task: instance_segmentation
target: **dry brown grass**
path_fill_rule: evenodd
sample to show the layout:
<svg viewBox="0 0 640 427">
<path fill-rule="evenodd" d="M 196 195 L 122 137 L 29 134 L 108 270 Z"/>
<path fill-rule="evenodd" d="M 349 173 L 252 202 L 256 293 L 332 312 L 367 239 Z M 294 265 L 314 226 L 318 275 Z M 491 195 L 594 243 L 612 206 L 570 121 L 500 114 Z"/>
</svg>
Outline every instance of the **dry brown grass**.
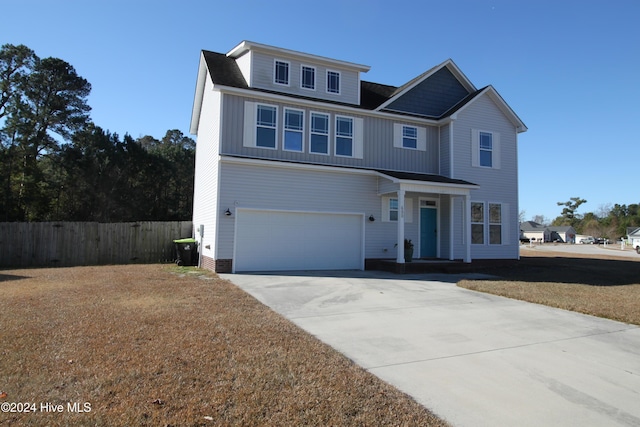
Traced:
<svg viewBox="0 0 640 427">
<path fill-rule="evenodd" d="M 185 272 L 178 274 L 175 268 L 157 265 L 118 266 L 0 271 L 1 354 L 0 389 L 8 394 L 1 402 L 33 402 L 65 405 L 65 413 L 0 413 L 0 425 L 186 426 L 213 425 L 364 425 L 442 426 L 447 425 L 407 396 L 367 372 L 229 283 L 208 274 Z M 91 412 L 67 413 L 67 402 L 90 402 Z"/>
<path fill-rule="evenodd" d="M 500 277 L 494 280 L 463 280 L 457 285 L 465 288 L 597 316 L 634 324 L 640 325 L 640 260 L 633 260 L 611 256 L 597 258 L 577 255 L 565 256 L 554 254 L 530 256 L 523 254 L 520 261 L 506 267 L 493 267 L 484 271 Z"/>
</svg>

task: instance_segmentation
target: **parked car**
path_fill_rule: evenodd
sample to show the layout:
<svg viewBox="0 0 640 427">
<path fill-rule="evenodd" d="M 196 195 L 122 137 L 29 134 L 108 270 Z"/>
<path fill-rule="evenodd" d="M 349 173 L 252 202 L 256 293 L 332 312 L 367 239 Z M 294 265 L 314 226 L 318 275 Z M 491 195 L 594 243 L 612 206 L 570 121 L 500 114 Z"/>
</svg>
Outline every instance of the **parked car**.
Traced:
<svg viewBox="0 0 640 427">
<path fill-rule="evenodd" d="M 588 237 L 581 239 L 579 243 L 582 244 L 596 244 L 597 242 L 597 240 L 592 236 L 588 236 Z"/>
</svg>

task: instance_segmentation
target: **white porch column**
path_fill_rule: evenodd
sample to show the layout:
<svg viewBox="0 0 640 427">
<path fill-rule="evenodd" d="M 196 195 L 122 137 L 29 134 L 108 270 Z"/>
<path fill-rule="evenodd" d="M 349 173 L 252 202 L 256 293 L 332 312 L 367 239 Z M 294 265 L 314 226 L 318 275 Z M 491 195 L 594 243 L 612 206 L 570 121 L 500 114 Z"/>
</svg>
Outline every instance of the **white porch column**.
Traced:
<svg viewBox="0 0 640 427">
<path fill-rule="evenodd" d="M 470 195 L 464 195 L 464 201 L 465 211 L 464 218 L 466 230 L 466 253 L 465 257 L 464 262 L 469 263 L 471 262 L 471 241 L 472 237 L 471 226 L 471 204 Z"/>
<path fill-rule="evenodd" d="M 449 230 L 449 260 L 454 260 L 454 237 L 455 211 L 454 213 L 457 198 L 453 195 L 449 195 L 449 225 L 450 223 Z"/>
<path fill-rule="evenodd" d="M 404 240 L 405 232 L 404 234 L 405 216 L 405 191 L 401 188 L 397 191 L 398 203 L 398 210 L 397 233 L 397 263 L 405 263 L 404 254 Z"/>
</svg>

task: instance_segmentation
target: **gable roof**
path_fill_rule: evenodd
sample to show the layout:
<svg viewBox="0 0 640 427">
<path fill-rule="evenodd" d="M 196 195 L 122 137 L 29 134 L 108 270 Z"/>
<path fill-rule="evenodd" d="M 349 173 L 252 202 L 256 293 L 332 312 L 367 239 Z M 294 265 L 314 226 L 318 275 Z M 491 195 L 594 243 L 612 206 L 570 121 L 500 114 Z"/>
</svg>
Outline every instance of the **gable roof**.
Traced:
<svg viewBox="0 0 640 427">
<path fill-rule="evenodd" d="M 521 120 L 492 86 L 477 89 L 450 58 L 442 63 L 430 69 L 399 87 L 364 81 L 360 81 L 360 105 L 355 105 L 338 101 L 320 100 L 314 97 L 289 94 L 283 94 L 288 97 L 373 111 L 385 112 L 397 115 L 437 121 L 448 119 L 456 119 L 458 114 L 482 96 L 489 96 L 503 113 L 514 125 L 518 132 L 525 132 L 527 128 Z M 247 83 L 234 57 L 241 55 L 250 48 L 268 49 L 313 57 L 315 56 L 245 41 L 226 54 L 202 50 L 192 114 L 190 132 L 195 135 L 197 130 L 207 73 L 214 85 L 280 95 L 284 93 L 257 88 L 250 88 Z M 442 108 L 427 110 L 420 113 L 386 108 L 407 96 L 421 85 L 429 85 L 431 79 L 438 79 L 444 72 L 450 74 L 468 94 L 457 101 L 451 105 L 443 111 Z M 344 62 L 360 71 L 368 70 L 367 66 Z M 321 57 L 316 57 L 328 61 L 343 62 Z"/>
<path fill-rule="evenodd" d="M 627 227 L 627 235 L 640 235 L 640 227 Z"/>
<path fill-rule="evenodd" d="M 527 232 L 530 231 L 543 231 L 547 228 L 546 227 L 536 222 L 532 221 L 527 221 L 520 223 L 520 230 Z"/>
</svg>

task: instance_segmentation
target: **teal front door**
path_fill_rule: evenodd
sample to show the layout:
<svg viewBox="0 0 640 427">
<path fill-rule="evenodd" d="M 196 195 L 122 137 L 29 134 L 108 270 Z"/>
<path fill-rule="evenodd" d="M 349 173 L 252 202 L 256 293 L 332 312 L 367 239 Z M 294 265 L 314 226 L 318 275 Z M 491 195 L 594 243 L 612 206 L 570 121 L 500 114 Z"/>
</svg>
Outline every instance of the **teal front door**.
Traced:
<svg viewBox="0 0 640 427">
<path fill-rule="evenodd" d="M 432 208 L 420 208 L 420 258 L 435 258 L 437 255 L 437 210 Z"/>
</svg>

